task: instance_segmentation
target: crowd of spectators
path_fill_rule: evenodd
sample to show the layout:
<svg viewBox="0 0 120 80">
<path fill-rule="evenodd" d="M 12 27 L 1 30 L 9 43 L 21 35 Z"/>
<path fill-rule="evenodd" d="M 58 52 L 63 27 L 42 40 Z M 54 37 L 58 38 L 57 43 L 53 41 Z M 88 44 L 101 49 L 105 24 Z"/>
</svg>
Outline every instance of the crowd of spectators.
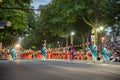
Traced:
<svg viewBox="0 0 120 80">
<path fill-rule="evenodd" d="M 120 62 L 120 43 L 116 42 L 107 42 L 106 44 L 108 49 L 109 49 L 111 56 L 110 61 L 113 62 Z"/>
<path fill-rule="evenodd" d="M 106 43 L 106 48 L 109 50 L 110 54 L 110 62 L 120 62 L 120 47 L 118 43 Z M 91 60 L 91 55 L 89 49 L 87 49 L 84 53 L 83 50 L 79 49 L 81 50 L 74 50 L 74 59 L 82 58 L 80 59 L 85 60 Z M 55 53 L 62 54 L 68 53 L 67 54 L 69 53 L 68 47 L 62 47 L 58 48 L 51 48 L 47 49 L 48 51 L 55 54 Z M 30 49 L 26 50 L 25 50 L 19 53 L 24 54 L 26 55 L 32 53 L 32 58 L 34 58 L 37 51 L 38 52 L 40 53 L 41 51 L 40 50 L 36 51 L 34 51 Z M 6 58 L 6 55 L 9 54 L 9 49 L 3 49 L 1 50 L 0 51 L 0 58 L 3 57 L 1 58 Z M 98 61 L 102 60 L 102 57 L 100 52 L 98 51 L 97 55 L 97 59 Z M 82 57 L 77 57 L 80 56 Z"/>
</svg>

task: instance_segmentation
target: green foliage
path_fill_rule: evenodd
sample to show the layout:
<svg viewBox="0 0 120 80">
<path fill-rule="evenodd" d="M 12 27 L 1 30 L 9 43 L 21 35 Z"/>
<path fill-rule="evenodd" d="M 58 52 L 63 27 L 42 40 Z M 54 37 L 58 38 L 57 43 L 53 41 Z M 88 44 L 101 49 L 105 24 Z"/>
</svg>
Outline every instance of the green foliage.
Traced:
<svg viewBox="0 0 120 80">
<path fill-rule="evenodd" d="M 18 37 L 22 37 L 25 36 L 25 35 L 28 31 L 26 29 L 28 25 L 28 19 L 29 15 L 28 15 L 27 11 L 21 9 L 28 8 L 30 8 L 30 4 L 31 0 L 11 0 L 13 1 L 9 0 L 5 0 L 1 3 L 0 8 L 0 17 L 1 17 L 0 21 L 8 22 L 7 21 L 9 20 L 12 24 L 13 25 L 9 27 L 5 26 L 5 29 L 1 30 L 0 31 L 0 42 L 2 42 L 4 46 L 8 46 L 15 43 L 16 42 Z M 8 40 L 10 41 L 7 41 Z"/>
<path fill-rule="evenodd" d="M 117 21 L 116 22 L 115 17 L 118 17 L 120 20 L 119 14 L 120 16 L 120 1 L 118 0 L 107 0 L 102 2 L 101 0 L 100 7 L 101 5 L 100 9 L 101 13 L 105 15 L 101 15 L 105 18 L 106 18 L 107 22 L 108 20 L 109 25 L 112 25 L 116 23 Z"/>
<path fill-rule="evenodd" d="M 79 8 L 85 8 L 81 6 L 79 6 L 78 2 L 80 3 L 79 1 L 75 1 L 71 0 L 68 1 L 64 0 L 53 0 L 50 4 L 46 5 L 41 9 L 41 13 L 39 17 L 38 16 L 38 21 L 36 23 L 36 28 L 32 31 L 32 35 L 30 35 L 31 37 L 26 37 L 30 39 L 31 38 L 33 39 L 33 44 L 37 46 L 38 47 L 40 46 L 42 40 L 47 40 L 48 44 L 57 44 L 57 41 L 61 41 L 61 43 L 65 43 L 66 34 L 70 34 L 71 31 L 75 31 L 76 35 L 76 44 L 80 42 L 77 42 L 82 40 L 80 40 L 81 38 L 80 39 L 81 35 L 82 32 L 82 34 L 86 32 L 86 34 L 87 34 L 90 28 L 86 25 L 83 24 L 85 24 L 81 18 Z M 85 28 L 84 31 L 81 32 L 81 29 L 84 28 Z M 33 46 L 32 44 L 31 47 Z M 66 4 L 67 2 L 67 6 Z M 70 35 L 69 36 L 70 38 Z M 38 45 L 39 43 L 39 46 Z"/>
<path fill-rule="evenodd" d="M 70 32 L 74 31 L 75 32 L 74 39 L 74 44 L 76 44 L 85 43 L 85 39 L 87 35 L 91 32 L 92 28 L 97 28 L 101 26 L 102 25 L 106 25 L 106 24 L 110 25 L 115 23 L 116 22 L 115 17 L 119 15 L 120 10 L 120 6 L 118 3 L 119 0 L 52 0 L 51 3 L 50 3 L 46 5 L 41 9 L 40 9 L 41 14 L 38 17 L 36 22 L 35 29 L 30 33 L 32 33 L 29 38 L 30 40 L 32 37 L 33 43 L 34 44 L 30 46 L 33 47 L 31 46 L 39 47 L 40 45 L 42 40 L 47 40 L 48 44 L 56 44 L 57 41 L 62 41 L 64 44 L 66 36 L 68 33 L 69 37 L 68 37 L 70 40 Z"/>
</svg>

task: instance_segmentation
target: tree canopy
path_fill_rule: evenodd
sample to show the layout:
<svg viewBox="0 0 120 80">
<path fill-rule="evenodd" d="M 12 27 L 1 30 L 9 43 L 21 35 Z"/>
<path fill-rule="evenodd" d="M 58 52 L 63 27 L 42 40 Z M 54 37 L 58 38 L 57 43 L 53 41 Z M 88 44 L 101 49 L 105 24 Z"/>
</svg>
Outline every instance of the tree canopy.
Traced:
<svg viewBox="0 0 120 80">
<path fill-rule="evenodd" d="M 1 2 L 0 5 L 0 20 L 1 22 L 5 22 L 5 24 L 8 20 L 9 21 L 13 24 L 9 27 L 5 26 L 4 25 L 5 29 L 0 29 L 0 42 L 2 42 L 4 46 L 8 46 L 13 44 L 14 43 L 18 40 L 18 37 L 22 37 L 26 35 L 27 32 L 28 34 L 28 27 L 29 29 L 33 26 L 30 26 L 30 22 L 29 20 L 31 19 L 29 19 L 31 15 L 29 15 L 29 10 L 26 10 L 30 8 L 31 8 L 30 4 L 32 0 L 11 0 L 13 1 L 9 0 L 3 0 L 2 4 Z"/>
<path fill-rule="evenodd" d="M 68 38 L 70 38 L 70 32 L 75 31 L 74 44 L 85 43 L 85 39 L 88 34 L 90 33 L 93 28 L 99 28 L 100 26 L 112 25 L 116 23 L 115 17 L 119 18 L 120 12 L 120 4 L 119 0 L 89 0 L 91 1 L 85 0 L 53 0 L 48 4 L 44 6 L 44 7 L 40 9 L 40 14 L 36 23 L 35 29 L 33 31 L 32 35 L 31 35 L 34 41 L 33 45 L 34 44 L 36 45 L 40 44 L 41 41 L 45 39 L 46 40 L 51 43 L 53 43 L 52 42 L 56 44 L 56 43 L 59 39 L 63 38 L 63 40 L 64 42 L 66 37 L 67 39 L 67 35 L 69 35 Z"/>
</svg>

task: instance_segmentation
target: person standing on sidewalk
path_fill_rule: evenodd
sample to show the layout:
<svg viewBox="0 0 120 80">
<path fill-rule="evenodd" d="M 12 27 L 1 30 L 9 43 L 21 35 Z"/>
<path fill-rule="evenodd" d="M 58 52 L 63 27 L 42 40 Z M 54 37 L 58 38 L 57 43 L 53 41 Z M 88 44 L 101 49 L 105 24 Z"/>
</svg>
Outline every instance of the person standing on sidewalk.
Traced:
<svg viewBox="0 0 120 80">
<path fill-rule="evenodd" d="M 90 45 L 90 50 L 92 57 L 92 61 L 95 62 L 97 61 L 97 47 L 93 41 Z"/>
<path fill-rule="evenodd" d="M 71 60 L 75 59 L 74 58 L 74 46 L 73 48 L 72 43 L 69 47 L 70 59 Z"/>
</svg>

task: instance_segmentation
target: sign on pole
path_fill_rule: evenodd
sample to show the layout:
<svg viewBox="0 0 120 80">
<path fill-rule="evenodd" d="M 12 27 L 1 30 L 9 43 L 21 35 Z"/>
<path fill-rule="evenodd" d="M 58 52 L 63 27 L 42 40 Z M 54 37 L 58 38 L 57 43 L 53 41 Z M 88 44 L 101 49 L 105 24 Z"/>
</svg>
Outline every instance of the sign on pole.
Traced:
<svg viewBox="0 0 120 80">
<path fill-rule="evenodd" d="M 5 29 L 5 22 L 1 22 L 0 20 L 0 29 Z"/>
</svg>

